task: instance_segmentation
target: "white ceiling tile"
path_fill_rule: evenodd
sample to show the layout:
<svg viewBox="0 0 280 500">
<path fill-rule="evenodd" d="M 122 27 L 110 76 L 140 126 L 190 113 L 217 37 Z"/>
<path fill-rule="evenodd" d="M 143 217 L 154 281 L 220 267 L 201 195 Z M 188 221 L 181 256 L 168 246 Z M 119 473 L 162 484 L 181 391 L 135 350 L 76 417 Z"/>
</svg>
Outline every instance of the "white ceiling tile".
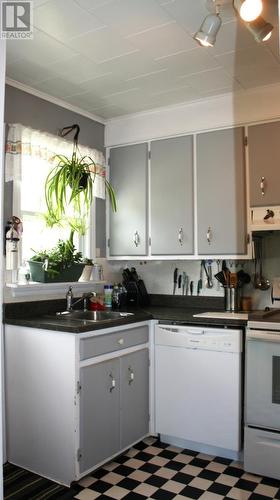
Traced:
<svg viewBox="0 0 280 500">
<path fill-rule="evenodd" d="M 79 93 L 80 89 L 77 85 L 71 83 L 64 78 L 56 77 L 57 78 L 52 78 L 39 83 L 34 84 L 35 88 L 40 90 L 53 96 L 64 99 L 68 96 Z"/>
<path fill-rule="evenodd" d="M 237 69 L 235 73 L 235 77 L 241 84 L 245 88 L 252 88 L 265 85 L 268 85 L 280 82 L 280 66 L 270 66 L 268 65 L 264 67 L 253 64 L 247 67 L 243 66 Z"/>
<path fill-rule="evenodd" d="M 27 85 L 31 86 L 35 83 L 51 78 L 58 76 L 58 73 L 46 66 L 39 65 L 31 61 L 24 59 L 13 63 L 8 63 L 6 67 L 6 73 L 9 78 L 19 81 Z"/>
<path fill-rule="evenodd" d="M 83 82 L 79 85 L 82 92 L 94 92 L 100 95 L 104 95 L 111 94 L 115 92 L 119 92 L 124 90 L 128 90 L 135 87 L 134 82 L 126 81 L 119 75 L 109 74 L 96 78 Z"/>
<path fill-rule="evenodd" d="M 92 111 L 96 108 L 102 107 L 106 105 L 107 104 L 106 100 L 96 94 L 97 93 L 91 92 L 85 92 L 87 93 L 82 93 L 74 95 L 71 96 L 66 99 L 72 104 L 88 111 Z"/>
<path fill-rule="evenodd" d="M 157 71 L 161 69 L 165 66 L 163 63 L 159 63 L 152 58 L 148 54 L 141 51 L 126 55 L 101 64 L 98 66 L 101 71 L 106 72 L 111 72 L 115 75 L 120 77 L 124 80 L 142 74 L 150 72 Z"/>
<path fill-rule="evenodd" d="M 105 119 L 109 119 L 115 117 L 125 114 L 125 112 L 122 107 L 118 106 L 109 105 L 107 106 L 99 107 L 92 110 L 91 111 L 95 114 Z"/>
<path fill-rule="evenodd" d="M 93 80 L 111 74 L 110 72 L 103 69 L 97 64 L 83 56 L 77 55 L 67 59 L 61 61 L 50 66 L 50 70 L 54 71 L 57 75 L 61 76 L 68 81 L 72 83 L 78 84 L 89 80 Z"/>
<path fill-rule="evenodd" d="M 34 36 L 33 40 L 25 40 L 21 43 L 16 40 L 7 40 L 7 60 L 9 63 L 24 59 L 28 60 L 43 66 L 71 57 L 78 52 L 73 49 L 71 49 L 48 35 L 34 28 Z"/>
<path fill-rule="evenodd" d="M 158 64 L 170 70 L 177 75 L 185 75 L 194 73 L 205 70 L 212 69 L 216 68 L 220 66 L 219 62 L 213 57 L 211 49 L 209 50 L 204 50 L 201 46 L 194 49 L 187 51 L 183 51 L 177 54 L 170 56 L 160 58 L 156 60 Z"/>
<path fill-rule="evenodd" d="M 224 53 L 242 49 L 256 46 L 257 44 L 253 37 L 246 27 L 239 21 L 234 21 L 222 24 L 217 36 L 215 45 L 212 49 L 216 56 Z"/>
<path fill-rule="evenodd" d="M 151 108 L 161 106 L 166 106 L 179 103 L 181 102 L 185 102 L 194 100 L 198 98 L 198 94 L 194 89 L 187 85 L 175 89 L 169 90 L 165 92 L 161 92 L 152 96 L 151 99 Z"/>
<path fill-rule="evenodd" d="M 277 66 L 277 61 L 270 51 L 265 47 L 265 46 L 261 45 L 250 48 L 224 54 L 216 56 L 217 63 L 232 74 L 234 75 L 238 70 L 238 68 L 245 66 L 249 66 L 252 64 L 259 66 L 263 68 L 268 65 L 273 66 Z"/>
<path fill-rule="evenodd" d="M 95 15 L 107 25 L 114 28 L 116 31 L 125 36 L 140 32 L 166 23 L 170 21 L 170 16 L 157 4 L 155 0 L 141 0 L 141 3 L 137 0 L 116 0 L 112 3 L 106 4 L 95 10 Z"/>
<path fill-rule="evenodd" d="M 112 3 L 111 4 L 116 0 L 75 0 L 75 2 L 83 8 L 89 11 L 93 11 L 98 8 L 104 5 Z"/>
<path fill-rule="evenodd" d="M 115 31 L 108 28 L 104 28 L 99 30 L 82 35 L 73 39 L 68 43 L 74 50 L 74 48 L 82 54 L 88 57 L 94 61 L 100 63 L 120 57 L 124 55 L 138 51 L 137 47 L 134 46 L 131 41 L 120 36 Z"/>
<path fill-rule="evenodd" d="M 205 91 L 211 90 L 227 88 L 233 88 L 234 84 L 234 79 L 222 69 L 216 69 L 214 70 L 210 70 L 195 74 L 184 77 L 181 79 L 187 84 L 198 91 L 207 92 Z"/>
<path fill-rule="evenodd" d="M 150 54 L 150 56 L 156 58 L 176 53 L 185 50 L 190 50 L 197 47 L 196 43 L 179 25 L 174 22 L 172 22 L 164 26 L 163 26 L 143 32 L 143 33 L 131 36 L 129 39 L 137 48 L 143 50 L 146 54 Z"/>
<path fill-rule="evenodd" d="M 64 42 L 83 33 L 104 27 L 104 24 L 82 8 L 72 0 L 53 0 L 41 6 L 34 9 L 34 25 L 41 30 L 50 34 L 57 39 Z"/>
<path fill-rule="evenodd" d="M 174 1 L 163 3 L 162 6 L 174 19 L 190 33 L 193 33 L 197 31 L 203 21 L 205 16 L 209 14 L 209 10 L 207 9 L 205 0 L 195 0 L 195 8 L 193 8 L 194 0 L 174 0 Z"/>
</svg>

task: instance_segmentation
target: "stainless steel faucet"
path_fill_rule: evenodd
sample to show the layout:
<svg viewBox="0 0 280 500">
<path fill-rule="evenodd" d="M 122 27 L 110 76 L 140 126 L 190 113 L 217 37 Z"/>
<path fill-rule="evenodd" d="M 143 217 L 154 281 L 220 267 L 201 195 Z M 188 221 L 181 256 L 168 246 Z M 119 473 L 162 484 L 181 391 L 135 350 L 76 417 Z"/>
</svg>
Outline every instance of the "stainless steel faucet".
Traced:
<svg viewBox="0 0 280 500">
<path fill-rule="evenodd" d="M 84 301 L 83 310 L 86 311 L 87 311 L 87 299 L 97 295 L 96 292 L 92 291 L 94 292 L 84 293 L 82 296 L 82 297 L 73 302 L 73 297 L 74 299 L 72 288 L 72 286 L 70 286 L 66 294 L 66 311 L 70 312 L 71 311 L 72 311 L 74 306 L 83 300 Z"/>
</svg>

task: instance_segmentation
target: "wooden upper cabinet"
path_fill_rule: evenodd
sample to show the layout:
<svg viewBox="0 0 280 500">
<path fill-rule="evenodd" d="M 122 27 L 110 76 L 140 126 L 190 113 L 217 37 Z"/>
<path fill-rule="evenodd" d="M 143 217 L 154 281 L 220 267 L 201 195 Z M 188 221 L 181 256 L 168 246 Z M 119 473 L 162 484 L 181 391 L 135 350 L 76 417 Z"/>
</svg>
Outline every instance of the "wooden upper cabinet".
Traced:
<svg viewBox="0 0 280 500">
<path fill-rule="evenodd" d="M 198 230 L 198 255 L 243 255 L 247 253 L 247 230 L 245 175 L 244 128 L 238 128 L 228 129 L 198 134 L 197 139 L 197 208 Z"/>
<path fill-rule="evenodd" d="M 148 143 L 143 143 L 134 145 L 114 148 L 110 149 L 110 181 L 115 189 L 117 204 L 117 212 L 113 213 L 110 209 L 110 235 L 109 256 L 143 256 L 147 254 L 147 202 L 148 164 Z"/>
<path fill-rule="evenodd" d="M 250 178 L 250 206 L 252 207 L 276 205 L 280 205 L 280 121 L 251 126 L 248 129 L 249 172 Z"/>
<path fill-rule="evenodd" d="M 193 220 L 193 136 L 184 136 L 175 138 L 153 141 L 151 144 L 151 251 L 152 255 L 185 255 L 194 253 Z"/>
</svg>

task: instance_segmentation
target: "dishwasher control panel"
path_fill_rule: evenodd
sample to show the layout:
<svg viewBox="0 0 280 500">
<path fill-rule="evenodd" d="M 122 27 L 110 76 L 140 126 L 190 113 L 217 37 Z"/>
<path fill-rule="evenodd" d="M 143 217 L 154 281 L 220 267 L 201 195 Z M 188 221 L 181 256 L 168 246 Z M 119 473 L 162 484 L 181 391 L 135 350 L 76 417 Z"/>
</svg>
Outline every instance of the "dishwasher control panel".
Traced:
<svg viewBox="0 0 280 500">
<path fill-rule="evenodd" d="M 173 326 L 161 324 L 155 326 L 155 345 L 167 345 L 175 347 L 209 350 L 225 352 L 242 352 L 242 331 L 235 329 L 214 328 L 204 327 L 178 326 Z"/>
</svg>

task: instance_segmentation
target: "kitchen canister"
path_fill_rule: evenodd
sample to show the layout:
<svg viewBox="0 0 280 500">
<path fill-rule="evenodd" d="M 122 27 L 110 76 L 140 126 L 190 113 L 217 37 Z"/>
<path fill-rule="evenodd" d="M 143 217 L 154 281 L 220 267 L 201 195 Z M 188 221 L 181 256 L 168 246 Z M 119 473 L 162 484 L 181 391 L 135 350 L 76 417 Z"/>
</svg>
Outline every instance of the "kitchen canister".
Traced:
<svg viewBox="0 0 280 500">
<path fill-rule="evenodd" d="M 240 288 L 236 287 L 224 287 L 225 295 L 225 309 L 226 311 L 235 312 L 240 311 L 241 307 Z"/>
</svg>

